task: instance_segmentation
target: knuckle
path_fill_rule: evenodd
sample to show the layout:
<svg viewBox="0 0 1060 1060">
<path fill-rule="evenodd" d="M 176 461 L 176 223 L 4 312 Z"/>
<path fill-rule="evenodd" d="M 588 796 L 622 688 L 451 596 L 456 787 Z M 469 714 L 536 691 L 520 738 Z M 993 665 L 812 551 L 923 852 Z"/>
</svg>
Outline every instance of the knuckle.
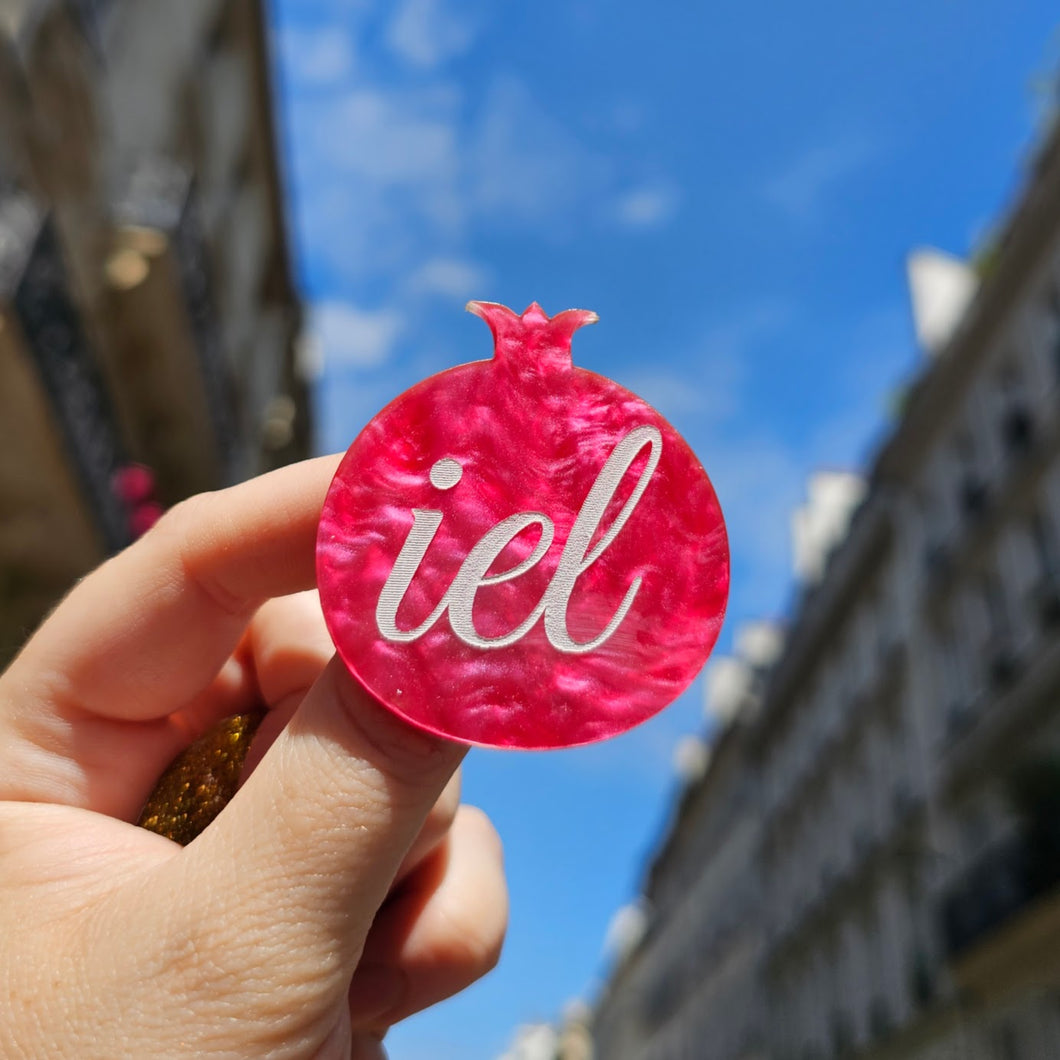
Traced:
<svg viewBox="0 0 1060 1060">
<path fill-rule="evenodd" d="M 499 909 L 492 905 L 486 910 L 481 905 L 474 909 L 468 908 L 450 917 L 451 934 L 445 962 L 452 967 L 461 969 L 467 981 L 472 981 L 483 976 L 496 967 L 501 955 L 506 934 L 507 916 L 501 914 Z"/>
<path fill-rule="evenodd" d="M 495 967 L 501 955 L 508 924 L 508 893 L 502 865 L 500 838 L 484 812 L 473 807 L 460 807 L 461 826 L 470 834 L 465 838 L 476 845 L 478 856 L 474 859 L 475 877 L 473 889 L 461 888 L 449 902 L 445 912 L 448 959 L 454 966 L 462 967 L 470 978 L 477 978 Z"/>
<path fill-rule="evenodd" d="M 443 835 L 449 831 L 460 809 L 460 776 L 458 771 L 446 786 L 441 795 L 431 808 L 425 823 L 425 830 L 434 835 Z"/>
<path fill-rule="evenodd" d="M 210 555 L 210 549 L 203 547 L 215 537 L 223 537 L 227 519 L 226 506 L 218 501 L 220 492 L 208 492 L 194 495 L 181 501 L 166 513 L 150 532 L 156 542 L 163 537 L 179 559 L 181 574 L 188 584 L 201 593 L 211 603 L 225 613 L 235 616 L 245 615 L 250 608 L 248 601 L 224 583 L 218 575 L 221 569 L 206 563 L 203 558 Z"/>
<path fill-rule="evenodd" d="M 437 786 L 442 775 L 454 768 L 465 749 L 417 729 L 387 711 L 349 676 L 340 660 L 332 660 L 327 672 L 348 731 L 347 749 L 371 762 L 380 772 L 413 791 Z"/>
<path fill-rule="evenodd" d="M 499 866 L 503 867 L 504 855 L 503 842 L 500 835 L 489 816 L 479 807 L 464 804 L 459 807 L 458 815 L 465 825 L 474 836 L 480 847 L 489 853 Z"/>
<path fill-rule="evenodd" d="M 215 492 L 204 492 L 182 499 L 166 511 L 148 534 L 155 537 L 168 536 L 178 540 L 187 536 L 193 528 L 197 528 L 210 521 L 216 513 Z"/>
</svg>

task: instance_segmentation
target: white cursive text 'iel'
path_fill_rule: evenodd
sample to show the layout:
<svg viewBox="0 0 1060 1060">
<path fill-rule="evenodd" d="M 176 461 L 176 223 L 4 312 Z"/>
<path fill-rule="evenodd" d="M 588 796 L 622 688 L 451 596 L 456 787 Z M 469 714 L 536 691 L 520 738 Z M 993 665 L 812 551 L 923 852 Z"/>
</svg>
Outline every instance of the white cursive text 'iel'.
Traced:
<svg viewBox="0 0 1060 1060">
<path fill-rule="evenodd" d="M 632 515 L 661 458 L 662 438 L 657 428 L 646 425 L 635 428 L 616 445 L 586 497 L 565 544 L 556 569 L 540 601 L 526 619 L 507 634 L 485 638 L 474 628 L 473 615 L 474 598 L 480 588 L 516 579 L 536 565 L 552 546 L 555 529 L 553 521 L 542 512 L 521 512 L 502 520 L 483 536 L 466 557 L 445 594 L 427 618 L 411 631 L 397 627 L 397 612 L 443 519 L 439 511 L 413 508 L 413 525 L 381 591 L 376 610 L 376 625 L 383 639 L 399 643 L 416 641 L 448 611 L 452 633 L 469 646 L 486 649 L 509 646 L 525 636 L 543 614 L 546 637 L 556 650 L 570 655 L 592 651 L 610 638 L 628 613 L 643 581 L 637 576 L 609 622 L 598 635 L 583 643 L 573 639 L 567 627 L 567 610 L 577 579 L 599 559 Z M 589 547 L 624 476 L 645 446 L 651 447 L 646 464 L 629 498 L 593 547 Z M 492 564 L 519 534 L 534 525 L 540 526 L 540 538 L 530 554 L 504 572 L 487 574 Z M 455 487 L 460 479 L 459 464 L 446 457 L 432 467 L 431 482 L 443 491 Z"/>
</svg>

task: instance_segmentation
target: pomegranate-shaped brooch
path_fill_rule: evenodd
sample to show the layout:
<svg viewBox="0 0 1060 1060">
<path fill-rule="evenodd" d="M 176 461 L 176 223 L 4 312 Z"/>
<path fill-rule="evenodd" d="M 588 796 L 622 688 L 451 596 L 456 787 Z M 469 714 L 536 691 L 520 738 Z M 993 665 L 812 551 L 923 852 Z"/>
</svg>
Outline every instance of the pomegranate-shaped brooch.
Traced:
<svg viewBox="0 0 1060 1060">
<path fill-rule="evenodd" d="M 369 423 L 346 452 L 326 498 L 317 544 L 318 583 L 326 620 L 339 653 L 354 677 L 385 706 L 418 727 L 470 744 L 540 749 L 584 744 L 618 734 L 654 715 L 683 691 L 703 666 L 720 632 L 729 583 L 728 543 L 718 499 L 703 468 L 676 430 L 645 402 L 612 381 L 571 364 L 571 339 L 576 329 L 597 319 L 591 311 L 569 310 L 549 318 L 535 302 L 521 316 L 499 304 L 474 301 L 467 306 L 491 327 L 496 345 L 492 359 L 454 367 L 419 383 L 393 401 Z"/>
</svg>

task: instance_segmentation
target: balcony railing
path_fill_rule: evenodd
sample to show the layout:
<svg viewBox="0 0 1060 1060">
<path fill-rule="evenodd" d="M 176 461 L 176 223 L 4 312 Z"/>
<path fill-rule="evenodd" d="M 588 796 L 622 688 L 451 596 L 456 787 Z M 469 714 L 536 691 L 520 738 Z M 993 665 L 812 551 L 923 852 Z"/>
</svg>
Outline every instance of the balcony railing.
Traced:
<svg viewBox="0 0 1060 1060">
<path fill-rule="evenodd" d="M 885 997 L 877 996 L 871 1003 L 869 1013 L 869 1027 L 871 1038 L 876 1042 L 883 1042 L 893 1034 L 895 1029 L 895 1021 L 888 1002 Z"/>
<path fill-rule="evenodd" d="M 963 698 L 959 698 L 950 705 L 946 712 L 944 737 L 946 741 L 951 742 L 961 738 L 975 725 L 975 711 L 974 706 Z"/>
<path fill-rule="evenodd" d="M 1009 408 L 1002 421 L 1002 435 L 1006 451 L 1014 456 L 1021 456 L 1027 453 L 1032 449 L 1035 439 L 1034 421 L 1028 408 L 1022 404 L 1016 404 Z"/>
<path fill-rule="evenodd" d="M 115 476 L 128 461 L 119 423 L 92 344 L 73 293 L 59 236 L 54 224 L 22 195 L 9 195 L 0 204 L 0 284 L 15 313 L 25 347 L 55 413 L 70 463 L 108 551 L 118 551 L 131 541 L 127 512 L 114 490 Z"/>
<path fill-rule="evenodd" d="M 1054 889 L 1060 882 L 1060 845 L 1032 844 L 1020 835 L 989 848 L 977 859 L 942 899 L 942 919 L 948 955 L 954 958 L 998 929 L 1037 898 Z"/>
<path fill-rule="evenodd" d="M 909 976 L 910 996 L 915 1006 L 919 1009 L 924 1009 L 928 1007 L 935 1001 L 937 992 L 937 980 L 935 968 L 926 951 L 918 948 L 914 952 L 910 961 Z"/>
<path fill-rule="evenodd" d="M 944 581 L 950 577 L 953 571 L 954 563 L 951 547 L 943 541 L 935 541 L 928 544 L 925 550 L 924 557 L 925 572 L 929 580 L 933 585 Z"/>
<path fill-rule="evenodd" d="M 913 789 L 909 783 L 903 781 L 896 784 L 892 792 L 891 801 L 891 817 L 895 827 L 912 819 L 922 808 L 924 800 L 921 793 Z"/>
<path fill-rule="evenodd" d="M 986 483 L 977 476 L 969 474 L 962 480 L 959 493 L 960 506 L 965 515 L 972 519 L 982 517 L 987 510 L 989 503 L 989 493 Z"/>
<path fill-rule="evenodd" d="M 852 1024 L 848 1016 L 843 1011 L 834 1011 L 830 1019 L 830 1036 L 832 1055 L 839 1060 L 844 1060 L 854 1052 L 856 1040 Z"/>
<path fill-rule="evenodd" d="M 1060 574 L 1050 571 L 1042 576 L 1031 590 L 1031 604 L 1043 628 L 1050 629 L 1060 626 Z"/>
<path fill-rule="evenodd" d="M 993 689 L 1000 692 L 1009 687 L 1018 678 L 1020 670 L 1020 660 L 1012 641 L 1012 637 L 1007 633 L 997 633 L 991 637 L 986 647 L 988 678 Z"/>
</svg>

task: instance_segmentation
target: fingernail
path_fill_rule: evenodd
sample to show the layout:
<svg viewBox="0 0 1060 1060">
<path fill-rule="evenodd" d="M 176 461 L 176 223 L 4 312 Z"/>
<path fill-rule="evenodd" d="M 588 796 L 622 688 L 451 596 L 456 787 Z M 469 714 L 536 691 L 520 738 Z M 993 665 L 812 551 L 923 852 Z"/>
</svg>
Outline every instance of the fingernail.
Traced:
<svg viewBox="0 0 1060 1060">
<path fill-rule="evenodd" d="M 397 1008 L 403 999 L 407 988 L 407 978 L 401 970 L 391 965 L 368 963 L 358 967 L 352 979 L 349 994 L 350 1013 L 354 1026 L 366 1024 Z"/>
</svg>

